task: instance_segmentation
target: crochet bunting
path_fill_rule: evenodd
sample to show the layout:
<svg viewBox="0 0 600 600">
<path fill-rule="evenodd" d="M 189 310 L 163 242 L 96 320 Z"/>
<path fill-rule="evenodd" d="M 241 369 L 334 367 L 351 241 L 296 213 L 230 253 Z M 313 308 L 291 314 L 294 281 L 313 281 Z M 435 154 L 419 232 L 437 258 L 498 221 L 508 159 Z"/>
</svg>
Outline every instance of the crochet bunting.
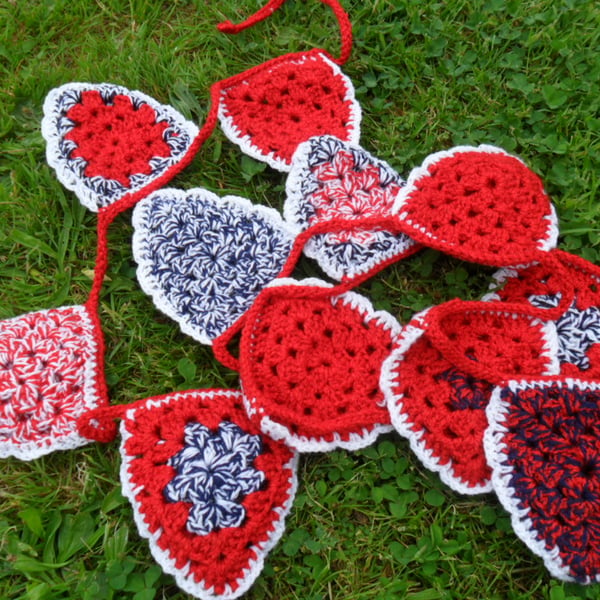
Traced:
<svg viewBox="0 0 600 600">
<path fill-rule="evenodd" d="M 146 94 L 110 84 L 69 83 L 51 91 L 45 99 L 42 133 L 47 143 L 47 162 L 55 170 L 59 181 L 68 189 L 74 191 L 83 205 L 93 211 L 114 203 L 128 193 L 140 190 L 162 175 L 185 156 L 198 132 L 196 125 L 188 121 L 171 107 L 160 104 Z"/>
<path fill-rule="evenodd" d="M 381 366 L 400 330 L 398 322 L 388 313 L 375 311 L 367 299 L 351 292 L 333 298 L 326 283 L 316 280 L 296 281 L 284 279 L 264 290 L 248 313 L 240 344 L 240 374 L 247 410 L 264 432 L 302 452 L 325 451 L 337 448 L 358 449 L 371 443 L 379 434 L 390 430 L 389 417 L 379 385 Z"/>
<path fill-rule="evenodd" d="M 151 552 L 164 571 L 174 576 L 177 583 L 186 592 L 204 600 L 231 600 L 245 593 L 260 573 L 265 559 L 284 531 L 284 521 L 291 507 L 296 489 L 296 456 L 289 448 L 265 435 L 248 419 L 242 404 L 241 393 L 233 390 L 205 390 L 185 392 L 149 399 L 129 410 L 121 425 L 121 479 L 124 493 L 134 507 L 134 515 L 140 535 L 149 540 Z"/>
<path fill-rule="evenodd" d="M 292 159 L 292 166 L 286 184 L 287 197 L 284 206 L 284 218 L 300 232 L 319 222 L 338 218 L 353 219 L 368 217 L 390 216 L 394 200 L 405 182 L 388 164 L 373 157 L 359 146 L 349 144 L 331 136 L 314 137 L 299 146 Z M 381 230 L 361 230 L 318 235 L 312 238 L 305 246 L 304 253 L 317 261 L 326 274 L 338 280 L 365 272 L 379 263 L 393 257 L 399 259 L 417 250 L 416 243 L 404 234 L 397 235 Z"/>
<path fill-rule="evenodd" d="M 600 580 L 600 383 L 574 379 L 553 378 L 548 380 L 514 381 L 495 389 L 487 413 L 490 425 L 485 437 L 485 451 L 493 472 L 492 478 L 495 491 L 506 510 L 510 513 L 514 530 L 533 552 L 543 558 L 546 566 L 553 576 L 564 580 L 590 584 Z"/>
<path fill-rule="evenodd" d="M 558 230 L 555 212 L 539 178 L 518 159 L 495 147 L 483 145 L 478 147 L 460 146 L 430 155 L 420 167 L 413 169 L 407 181 L 407 185 L 400 190 L 392 211 L 399 216 L 405 233 L 425 245 L 465 260 L 493 266 L 509 266 L 527 263 L 539 257 L 539 253 L 551 249 L 556 245 Z"/>
<path fill-rule="evenodd" d="M 600 378 L 600 268 L 581 258 L 560 250 L 554 250 L 552 253 L 564 267 L 560 273 L 550 266 L 543 264 L 534 264 L 519 270 L 502 270 L 495 274 L 496 283 L 493 287 L 504 286 L 487 296 L 491 300 L 498 300 L 514 302 L 526 302 L 536 307 L 550 309 L 557 307 L 562 296 L 568 293 L 567 285 L 575 290 L 574 300 L 555 321 L 558 339 L 558 357 L 561 375 L 575 377 Z"/>
<path fill-rule="evenodd" d="M 0 322 L 0 457 L 14 456 L 22 460 L 31 460 L 54 451 L 72 449 L 90 442 L 79 435 L 76 422 L 79 416 L 106 401 L 98 376 L 99 348 L 91 316 L 84 306 L 71 306 L 31 313 Z"/>
<path fill-rule="evenodd" d="M 164 189 L 154 193 L 140 202 L 135 208 L 132 221 L 134 226 L 133 249 L 135 259 L 138 264 L 137 276 L 142 289 L 152 297 L 157 307 L 179 324 L 183 332 L 204 344 L 210 344 L 246 311 L 262 288 L 278 275 L 289 254 L 294 237 L 275 210 L 261 206 L 254 206 L 247 199 L 231 196 L 221 198 L 206 190 L 199 188 L 186 191 Z"/>
<path fill-rule="evenodd" d="M 243 152 L 281 171 L 289 171 L 292 157 L 299 144 L 314 136 L 329 134 L 356 144 L 360 135 L 361 109 L 355 98 L 352 82 L 343 74 L 338 66 L 321 49 L 307 52 L 289 54 L 270 61 L 222 82 L 219 109 L 219 119 L 223 131 L 228 138 L 240 147 Z"/>
<path fill-rule="evenodd" d="M 413 450 L 426 467 L 440 474 L 442 481 L 458 492 L 472 494 L 491 491 L 490 472 L 485 460 L 482 442 L 487 423 L 485 411 L 492 391 L 494 378 L 508 372 L 538 375 L 556 373 L 558 368 L 554 352 L 556 341 L 553 327 L 538 320 L 486 308 L 484 303 L 463 303 L 467 305 L 480 304 L 479 310 L 465 310 L 460 303 L 447 303 L 420 313 L 404 328 L 383 368 L 381 382 L 393 425 L 398 432 L 409 440 Z"/>
</svg>

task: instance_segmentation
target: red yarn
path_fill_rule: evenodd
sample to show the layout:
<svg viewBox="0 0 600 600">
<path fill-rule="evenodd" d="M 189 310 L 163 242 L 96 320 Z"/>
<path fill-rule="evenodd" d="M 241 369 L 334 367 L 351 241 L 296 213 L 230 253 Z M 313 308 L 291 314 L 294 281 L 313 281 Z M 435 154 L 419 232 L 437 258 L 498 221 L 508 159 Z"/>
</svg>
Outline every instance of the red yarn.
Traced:
<svg viewBox="0 0 600 600">
<path fill-rule="evenodd" d="M 242 404 L 240 392 L 221 390 L 203 390 L 174 394 L 168 403 L 159 403 L 170 396 L 150 399 L 136 409 L 132 417 L 124 420 L 126 436 L 121 453 L 130 461 L 127 471 L 127 479 L 149 533 L 178 569 L 185 570 L 187 564 L 194 581 L 208 590 L 214 586 L 215 597 L 224 594 L 228 585 L 235 591 L 238 587 L 237 579 L 246 579 L 245 571 L 256 558 L 254 546 L 263 546 L 272 535 L 273 523 L 281 520 L 278 510 L 285 505 L 293 491 L 292 473 L 288 465 L 294 455 L 286 446 L 262 435 L 259 429 L 248 418 Z M 262 450 L 253 465 L 265 474 L 267 485 L 242 499 L 246 517 L 241 526 L 217 529 L 206 535 L 193 534 L 186 526 L 191 506 L 187 502 L 168 502 L 163 491 L 176 474 L 176 469 L 166 463 L 184 447 L 185 427 L 191 423 L 199 423 L 214 431 L 222 421 L 234 422 L 245 432 L 261 436 Z"/>
<path fill-rule="evenodd" d="M 587 356 L 586 364 L 573 364 L 583 357 L 580 353 L 564 354 L 561 361 L 561 375 L 566 376 L 600 378 L 600 348 L 597 319 L 592 318 L 600 303 L 600 268 L 582 258 L 557 249 L 549 253 L 554 259 L 553 263 L 537 263 L 515 272 L 514 276 L 510 276 L 503 287 L 496 292 L 497 298 L 503 302 L 522 302 L 524 306 L 531 306 L 531 297 L 551 297 L 560 294 L 561 302 L 554 315 L 549 318 L 557 323 L 559 337 L 564 334 L 568 338 L 565 342 L 568 346 L 577 347 Z M 577 312 L 587 314 L 582 322 L 578 323 Z M 587 341 L 581 338 L 589 337 Z M 562 321 L 566 316 L 567 322 Z"/>
<path fill-rule="evenodd" d="M 549 254 L 557 261 L 552 263 L 544 262 L 535 264 L 516 272 L 515 276 L 508 279 L 503 287 L 497 291 L 498 297 L 505 302 L 523 302 L 528 304 L 529 297 L 533 295 L 553 295 L 559 293 L 563 296 L 567 296 L 575 301 L 577 308 L 584 310 L 593 306 L 600 306 L 600 267 L 582 258 L 556 248 Z M 556 268 L 557 263 L 561 265 L 561 269 Z"/>
<path fill-rule="evenodd" d="M 394 232 L 399 229 L 398 220 L 394 217 L 370 217 L 355 219 L 345 219 L 339 218 L 317 223 L 300 233 L 296 238 L 290 254 L 277 279 L 285 278 L 291 276 L 307 242 L 317 235 L 343 231 L 351 231 L 364 229 L 375 230 L 381 228 Z M 304 290 L 303 294 L 318 297 L 331 297 L 340 295 L 355 288 L 398 260 L 399 256 L 392 256 L 376 265 L 367 271 L 350 279 L 346 279 L 332 289 L 308 288 Z M 213 350 L 215 358 L 225 366 L 236 371 L 240 370 L 239 360 L 231 354 L 228 348 L 235 336 L 240 333 L 246 321 L 247 312 L 220 336 L 213 341 Z M 420 246 L 416 245 L 403 256 L 406 257 L 420 250 Z"/>
<path fill-rule="evenodd" d="M 340 31 L 342 46 L 340 56 L 335 62 L 339 64 L 344 64 L 349 58 L 352 48 L 352 27 L 348 15 L 343 9 L 338 0 L 319 0 L 324 4 L 328 6 L 332 9 L 337 20 Z M 216 26 L 221 32 L 229 34 L 236 34 L 258 23 L 267 18 L 280 8 L 285 2 L 285 0 L 269 0 L 269 2 L 255 13 L 241 23 L 235 24 L 228 20 Z"/>
<path fill-rule="evenodd" d="M 397 208 L 406 234 L 423 244 L 468 261 L 495 266 L 517 265 L 537 260 L 551 242 L 556 228 L 553 211 L 540 179 L 519 160 L 496 149 L 488 151 L 483 147 L 472 149 L 459 147 L 453 150 L 436 154 L 429 158 L 423 167 L 416 169 L 409 178 L 407 186 L 400 192 Z"/>
<path fill-rule="evenodd" d="M 248 313 L 240 344 L 240 376 L 246 397 L 251 398 L 260 418 L 264 414 L 294 435 L 331 441 L 338 435 L 347 441 L 351 434 L 389 422 L 389 416 L 383 405 L 383 395 L 379 387 L 379 378 L 382 362 L 390 352 L 393 336 L 391 329 L 375 319 L 368 320 L 360 310 L 351 305 L 354 301 L 331 297 L 331 289 L 290 285 L 265 289 Z"/>
<path fill-rule="evenodd" d="M 345 76 L 340 73 L 335 73 L 322 50 L 314 50 L 309 52 L 289 54 L 267 62 L 241 74 L 221 82 L 221 105 L 222 117 L 229 119 L 238 137 L 260 150 L 265 155 L 273 155 L 275 159 L 288 163 L 299 144 L 316 135 L 331 134 L 345 141 L 350 141 L 353 118 L 353 102 L 348 96 L 348 85 Z"/>
<path fill-rule="evenodd" d="M 430 454 L 428 467 L 433 468 L 431 462 L 435 461 L 441 470 L 447 472 L 446 478 L 456 479 L 467 488 L 481 488 L 489 485 L 490 473 L 483 450 L 483 437 L 487 424 L 485 411 L 493 386 L 488 382 L 474 377 L 459 370 L 434 346 L 425 330 L 393 367 L 393 375 L 387 383 L 391 398 L 387 399 L 393 421 L 401 421 L 408 436 L 417 438 L 423 454 Z M 420 329 L 424 326 L 419 318 L 407 324 L 405 331 L 415 328 Z M 405 343 L 402 336 L 397 344 Z"/>
<path fill-rule="evenodd" d="M 108 443 L 114 440 L 118 432 L 118 428 L 116 420 L 122 418 L 126 410 L 132 406 L 118 405 L 111 406 L 103 406 L 87 412 L 78 419 L 77 427 L 80 434 L 84 437 L 91 440 L 102 443 Z"/>
<path fill-rule="evenodd" d="M 90 177 L 98 176 L 117 181 L 127 187 L 131 186 L 130 176 L 136 174 L 150 175 L 153 170 L 149 162 L 153 157 L 169 157 L 172 151 L 163 139 L 163 133 L 168 126 L 167 122 L 156 122 L 156 113 L 149 105 L 143 104 L 138 108 L 134 107 L 131 98 L 125 95 L 116 95 L 111 104 L 106 104 L 97 90 L 82 92 L 81 101 L 67 112 L 66 117 L 76 124 L 64 137 L 78 145 L 72 152 L 70 158 L 81 158 L 86 161 L 85 176 Z"/>
<path fill-rule="evenodd" d="M 432 308 L 427 316 L 429 324 L 428 337 L 438 350 L 454 365 L 472 376 L 494 383 L 517 377 L 535 377 L 548 374 L 552 364 L 543 322 L 534 320 L 525 310 L 520 313 L 512 313 L 510 304 L 496 306 L 492 303 L 471 301 L 454 300 Z"/>
</svg>

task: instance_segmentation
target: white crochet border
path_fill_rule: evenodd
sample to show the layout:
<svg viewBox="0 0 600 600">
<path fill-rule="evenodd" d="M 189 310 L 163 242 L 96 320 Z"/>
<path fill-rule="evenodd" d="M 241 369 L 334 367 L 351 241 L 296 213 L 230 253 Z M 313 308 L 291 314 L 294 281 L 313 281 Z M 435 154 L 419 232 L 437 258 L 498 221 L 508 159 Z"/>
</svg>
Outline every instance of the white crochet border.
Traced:
<svg viewBox="0 0 600 600">
<path fill-rule="evenodd" d="M 393 430 L 392 426 L 387 424 L 374 424 L 371 428 L 363 427 L 360 433 L 354 432 L 343 436 L 338 433 L 334 432 L 332 441 L 321 437 L 314 437 L 300 436 L 294 433 L 285 425 L 270 418 L 259 404 L 256 398 L 249 397 L 244 393 L 243 398 L 244 404 L 250 418 L 260 418 L 260 427 L 263 432 L 276 440 L 282 440 L 290 447 L 301 453 L 316 452 L 328 452 L 339 448 L 352 451 L 371 445 L 380 434 L 388 433 Z M 391 331 L 392 344 L 401 333 L 401 325 L 391 314 L 384 311 L 375 311 L 371 303 L 367 298 L 353 292 L 347 292 L 330 300 L 334 305 L 339 301 L 358 311 L 364 318 L 366 322 L 374 321 L 385 329 Z M 282 285 L 312 286 L 331 289 L 332 285 L 316 278 L 310 278 L 299 280 L 288 278 L 283 278 L 272 281 L 267 287 L 274 287 Z M 241 381 L 242 392 L 244 387 L 242 376 Z"/>
<path fill-rule="evenodd" d="M 594 391 L 600 390 L 600 383 L 570 378 L 562 380 L 547 381 L 541 380 L 513 380 L 506 382 L 504 387 L 499 386 L 495 388 L 486 411 L 489 424 L 484 436 L 484 447 L 488 463 L 492 470 L 492 482 L 494 490 L 504 508 L 510 513 L 512 526 L 517 535 L 533 553 L 541 557 L 552 576 L 565 581 L 577 581 L 570 574 L 570 568 L 560 557 L 560 549 L 556 546 L 548 550 L 542 540 L 537 539 L 536 532 L 528 515 L 529 509 L 519 508 L 519 501 L 510 485 L 513 469 L 504 463 L 505 456 L 503 452 L 506 448 L 503 438 L 507 430 L 503 424 L 510 409 L 509 403 L 501 399 L 501 392 L 508 387 L 514 393 L 536 387 L 548 387 L 555 383 L 564 384 Z M 595 578 L 588 577 L 586 583 L 600 582 L 600 572 Z"/>
<path fill-rule="evenodd" d="M 226 109 L 223 102 L 219 102 L 218 116 L 222 131 L 229 140 L 240 147 L 241 151 L 255 159 L 266 163 L 273 168 L 279 171 L 286 172 L 290 170 L 291 165 L 283 159 L 277 157 L 274 151 L 266 153 L 254 143 L 250 135 L 242 133 Z M 350 102 L 350 114 L 348 123 L 349 139 L 350 143 L 358 143 L 360 136 L 360 126 L 362 115 L 361 107 L 356 99 L 353 85 L 349 77 L 345 75 L 337 64 L 332 61 L 323 53 L 312 53 L 290 59 L 291 64 L 297 65 L 302 64 L 309 60 L 321 60 L 330 67 L 334 76 L 341 76 L 345 84 L 346 92 L 343 102 Z M 226 95 L 226 90 L 221 90 L 221 99 Z M 275 67 L 276 68 L 282 63 L 278 63 Z"/>
<path fill-rule="evenodd" d="M 480 485 L 470 485 L 454 473 L 452 459 L 444 464 L 440 463 L 439 457 L 435 456 L 432 449 L 428 447 L 424 437 L 424 430 L 415 431 L 412 426 L 407 414 L 403 412 L 402 401 L 403 395 L 396 393 L 394 381 L 398 375 L 397 367 L 413 344 L 425 333 L 426 321 L 426 316 L 430 309 L 426 309 L 415 316 L 412 322 L 405 326 L 398 344 L 384 363 L 382 369 L 380 386 L 384 393 L 393 426 L 400 435 L 408 440 L 412 450 L 426 468 L 439 474 L 441 480 L 452 489 L 463 494 L 473 495 L 492 491 L 491 481 Z M 414 322 L 419 322 L 418 327 Z"/>
<path fill-rule="evenodd" d="M 134 230 L 132 238 L 132 247 L 134 259 L 138 266 L 136 272 L 138 281 L 142 290 L 152 298 L 154 304 L 159 310 L 179 324 L 181 331 L 202 344 L 211 345 L 214 338 L 209 337 L 203 329 L 191 323 L 187 317 L 180 315 L 164 293 L 159 281 L 152 274 L 153 263 L 145 258 L 145 246 L 149 235 L 147 229 L 148 216 L 151 209 L 154 198 L 158 196 L 169 196 L 173 200 L 177 202 L 196 197 L 222 207 L 223 211 L 234 208 L 250 216 L 256 216 L 281 231 L 282 235 L 289 237 L 291 246 L 296 236 L 283 220 L 277 210 L 261 205 L 256 205 L 246 198 L 231 195 L 221 197 L 203 188 L 194 188 L 186 191 L 173 188 L 164 188 L 154 192 L 139 202 L 135 207 L 132 214 L 132 223 Z M 203 242 L 199 239 L 198 244 Z"/>
<path fill-rule="evenodd" d="M 403 240 L 395 236 L 396 241 L 392 247 L 385 252 L 374 252 L 374 256 L 366 262 L 361 264 L 349 264 L 347 269 L 343 269 L 340 264 L 330 260 L 322 246 L 314 239 L 310 239 L 306 244 L 303 251 L 306 256 L 317 261 L 323 272 L 333 279 L 340 281 L 344 276 L 352 277 L 367 272 L 370 268 L 395 256 L 400 256 L 417 243 L 409 237 L 403 234 Z M 304 196 L 302 192 L 302 182 L 306 179 L 308 157 L 312 149 L 312 142 L 316 139 L 328 138 L 338 140 L 335 136 L 326 135 L 322 136 L 315 136 L 300 144 L 293 155 L 289 174 L 286 183 L 286 198 L 284 202 L 283 213 L 284 218 L 299 234 L 303 229 L 295 217 L 296 210 Z M 365 154 L 374 165 L 395 172 L 389 164 L 375 157 L 357 144 L 352 144 L 339 140 L 347 149 L 353 149 Z M 327 234 L 323 234 L 326 239 Z"/>
<path fill-rule="evenodd" d="M 56 172 L 57 179 L 69 190 L 73 191 L 84 206 L 95 213 L 99 211 L 99 195 L 87 186 L 85 180 L 79 177 L 69 166 L 70 161 L 61 153 L 60 146 L 63 135 L 60 131 L 59 122 L 66 118 L 64 113 L 77 103 L 75 97 L 86 91 L 97 91 L 102 95 L 114 93 L 127 96 L 147 104 L 156 111 L 157 120 L 166 120 L 188 135 L 191 143 L 198 134 L 198 127 L 192 122 L 188 121 L 171 106 L 161 104 L 146 94 L 120 86 L 107 83 L 96 84 L 72 82 L 51 90 L 46 97 L 43 107 L 44 116 L 41 123 L 41 132 L 47 144 L 46 153 L 47 162 Z M 168 168 L 181 160 L 188 148 L 184 151 L 168 158 L 163 168 L 148 176 L 144 176 L 141 183 L 134 184 L 119 197 L 143 188 L 164 173 Z M 115 198 L 114 203 L 120 198 Z M 73 96 L 69 100 L 68 95 Z"/>
<path fill-rule="evenodd" d="M 131 502 L 135 522 L 140 536 L 148 540 L 151 553 L 164 572 L 174 577 L 177 584 L 184 591 L 202 600 L 232 600 L 244 594 L 252 585 L 261 572 L 267 555 L 280 539 L 285 530 L 285 519 L 291 510 L 298 484 L 297 475 L 298 455 L 294 453 L 292 459 L 281 468 L 290 472 L 289 480 L 288 497 L 283 506 L 274 508 L 273 511 L 278 514 L 278 519 L 272 522 L 265 533 L 269 536 L 265 541 L 251 547 L 256 557 L 244 571 L 244 576 L 235 582 L 240 586 L 234 591 L 230 584 L 226 584 L 224 594 L 215 593 L 214 587 L 208 587 L 202 582 L 195 581 L 194 576 L 189 570 L 189 562 L 184 569 L 177 568 L 169 550 L 163 550 L 158 543 L 162 533 L 162 529 L 152 532 L 145 520 L 141 505 L 136 498 L 136 494 L 142 490 L 143 486 L 134 487 L 129 478 L 129 468 L 134 458 L 125 453 L 125 444 L 133 436 L 127 429 L 127 422 L 135 420 L 135 413 L 139 406 L 129 410 L 119 426 L 122 438 L 120 449 L 122 461 L 120 471 L 120 478 L 124 496 Z M 143 408 L 157 408 L 185 398 L 190 392 L 180 392 L 157 398 L 150 398 L 143 404 Z M 241 393 L 233 390 L 213 390 L 203 392 L 203 396 L 209 399 L 219 396 L 241 399 Z"/>
<path fill-rule="evenodd" d="M 515 159 L 527 166 L 523 160 L 510 154 L 498 147 L 481 143 L 478 147 L 472 146 L 460 145 L 445 151 L 440 151 L 427 156 L 421 166 L 415 167 L 409 175 L 406 185 L 399 192 L 392 208 L 392 213 L 397 215 L 410 226 L 418 228 L 421 233 L 432 239 L 437 241 L 441 239 L 426 227 L 414 222 L 408 218 L 408 213 L 402 209 L 407 202 L 410 194 L 416 190 L 418 181 L 422 178 L 428 176 L 430 167 L 442 160 L 463 153 L 477 152 L 502 154 Z M 542 251 L 548 251 L 556 247 L 559 233 L 557 215 L 554 207 L 549 199 L 550 213 L 542 218 L 548 222 L 545 237 L 537 241 L 537 248 Z"/>
<path fill-rule="evenodd" d="M 90 440 L 79 435 L 76 422 L 73 420 L 73 430 L 68 434 L 57 436 L 51 435 L 41 440 L 28 442 L 21 444 L 0 441 L 0 458 L 14 457 L 24 461 L 29 461 L 59 450 L 71 450 L 89 444 Z M 83 383 L 83 401 L 80 414 L 84 414 L 88 410 L 96 408 L 101 401 L 97 389 L 97 365 L 96 361 L 97 345 L 94 337 L 91 333 L 83 335 L 84 340 L 90 349 L 90 355 L 85 364 Z M 28 314 L 44 314 L 58 310 L 69 310 L 78 314 L 90 332 L 94 332 L 94 327 L 86 308 L 80 305 L 75 305 L 43 310 Z M 7 320 L 16 321 L 23 318 L 25 314 Z"/>
<path fill-rule="evenodd" d="M 398 394 L 395 390 L 395 381 L 399 375 L 398 367 L 410 349 L 419 338 L 426 333 L 427 325 L 427 313 L 432 309 L 426 309 L 416 315 L 413 319 L 404 329 L 397 345 L 383 365 L 380 385 L 386 399 L 392 423 L 397 432 L 408 440 L 413 451 L 426 468 L 439 474 L 441 480 L 452 489 L 460 493 L 470 495 L 485 493 L 492 491 L 492 482 L 471 486 L 455 473 L 452 460 L 444 464 L 440 463 L 439 457 L 435 456 L 432 449 L 428 447 L 424 437 L 425 433 L 423 429 L 416 431 L 407 414 L 403 412 L 402 394 Z M 559 365 L 557 357 L 558 345 L 556 329 L 553 323 L 546 323 L 536 319 L 531 319 L 532 324 L 540 325 L 543 333 L 544 348 L 541 354 L 548 359 L 547 375 L 557 374 L 559 370 Z M 510 313 L 503 313 L 499 309 L 494 311 L 510 317 Z"/>
</svg>

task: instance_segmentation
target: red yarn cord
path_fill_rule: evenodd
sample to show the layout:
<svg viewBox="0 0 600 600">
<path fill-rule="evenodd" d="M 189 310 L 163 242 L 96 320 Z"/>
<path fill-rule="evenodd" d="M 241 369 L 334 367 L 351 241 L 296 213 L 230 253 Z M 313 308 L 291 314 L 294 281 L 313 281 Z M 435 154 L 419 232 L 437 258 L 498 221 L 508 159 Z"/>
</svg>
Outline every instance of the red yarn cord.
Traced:
<svg viewBox="0 0 600 600">
<path fill-rule="evenodd" d="M 338 0 L 321 0 L 319 1 L 331 8 L 336 18 L 340 32 L 341 44 L 340 57 L 334 60 L 337 64 L 341 65 L 347 62 L 352 50 L 353 39 L 352 36 L 352 26 L 347 13 L 346 13 Z M 280 8 L 285 2 L 285 0 L 269 0 L 268 3 L 245 20 L 237 25 L 228 20 L 217 25 L 219 31 L 229 34 L 236 34 L 255 25 L 269 17 Z"/>
<path fill-rule="evenodd" d="M 218 108 L 221 86 L 221 81 L 212 86 L 210 91 L 211 105 L 204 124 L 192 142 L 189 148 L 181 160 L 164 172 L 161 176 L 154 180 L 147 186 L 123 197 L 116 202 L 100 209 L 98 214 L 97 235 L 97 249 L 96 264 L 92 288 L 86 305 L 92 313 L 97 314 L 99 297 L 108 266 L 108 241 L 107 236 L 109 227 L 118 214 L 132 207 L 149 194 L 161 188 L 190 164 L 204 143 L 212 133 L 217 123 L 218 117 Z"/>
<path fill-rule="evenodd" d="M 442 321 L 447 317 L 453 314 L 474 314 L 478 313 L 495 314 L 509 318 L 513 315 L 525 318 L 536 319 L 543 321 L 556 321 L 571 305 L 575 296 L 574 286 L 569 275 L 568 270 L 554 253 L 543 252 L 539 262 L 549 265 L 556 269 L 563 283 L 563 289 L 559 306 L 549 309 L 539 308 L 527 303 L 517 302 L 500 302 L 466 301 L 456 299 L 433 308 L 427 315 L 428 323 L 427 335 L 431 342 L 444 356 L 448 360 L 470 375 L 497 384 L 516 377 L 515 373 L 501 373 L 491 369 L 488 365 L 472 360 L 459 350 L 455 342 L 447 337 L 443 332 Z M 518 377 L 538 376 L 538 374 L 519 373 Z"/>
<path fill-rule="evenodd" d="M 288 277 L 292 274 L 307 242 L 316 235 L 361 229 L 373 230 L 378 229 L 384 229 L 393 233 L 399 231 L 399 220 L 395 217 L 367 217 L 353 220 L 340 218 L 318 223 L 310 227 L 298 235 L 286 262 L 282 268 L 276 279 Z M 397 260 L 395 256 L 381 262 L 365 272 L 354 277 L 343 281 L 339 284 L 330 288 L 311 286 L 300 287 L 296 285 L 284 286 L 278 286 L 274 288 L 279 296 L 283 290 L 288 291 L 290 296 L 298 298 L 333 297 L 344 293 L 354 288 L 370 278 Z M 231 354 L 228 347 L 236 335 L 240 333 L 246 320 L 247 312 L 218 337 L 213 340 L 213 352 L 216 359 L 225 366 L 237 372 L 240 368 L 239 359 Z M 421 246 L 415 245 L 414 252 L 420 250 Z M 266 294 L 271 291 L 267 288 L 260 293 Z"/>
<path fill-rule="evenodd" d="M 144 197 L 163 186 L 191 163 L 193 159 L 216 126 L 218 115 L 218 106 L 221 87 L 220 82 L 213 85 L 210 92 L 211 104 L 205 123 L 180 161 L 147 186 L 123 197 L 113 204 L 101 208 L 98 213 L 97 228 L 97 247 L 94 277 L 90 294 L 85 305 L 88 310 L 93 323 L 96 345 L 96 375 L 98 391 L 105 404 L 108 404 L 108 391 L 104 375 L 104 359 L 105 345 L 99 312 L 99 300 L 102 287 L 108 268 L 108 229 L 118 214 L 132 207 Z M 120 417 L 128 407 L 104 405 L 83 415 L 78 422 L 79 431 L 84 437 L 102 442 L 112 441 L 116 435 L 116 426 L 113 419 Z"/>
<path fill-rule="evenodd" d="M 102 406 L 87 412 L 79 417 L 77 421 L 77 426 L 79 434 L 86 438 L 97 442 L 108 443 L 114 440 L 117 434 L 117 428 L 116 419 L 122 419 L 126 412 L 140 402 L 144 402 L 144 399 L 135 403 L 124 405 Z"/>
</svg>

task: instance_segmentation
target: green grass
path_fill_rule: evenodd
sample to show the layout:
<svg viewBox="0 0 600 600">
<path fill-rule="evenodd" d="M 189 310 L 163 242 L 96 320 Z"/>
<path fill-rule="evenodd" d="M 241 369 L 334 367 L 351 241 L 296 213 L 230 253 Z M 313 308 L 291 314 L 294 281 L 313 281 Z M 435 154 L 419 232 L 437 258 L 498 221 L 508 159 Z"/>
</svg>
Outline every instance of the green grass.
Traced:
<svg viewBox="0 0 600 600">
<path fill-rule="evenodd" d="M 354 23 L 355 49 L 344 70 L 353 80 L 363 109 L 362 145 L 405 175 L 428 154 L 458 144 L 492 143 L 522 157 L 543 179 L 561 218 L 561 247 L 600 263 L 600 10 L 593 1 L 568 0 L 343 1 Z M 234 38 L 219 34 L 213 25 L 227 17 L 238 21 L 260 6 L 259 1 L 145 0 L 10 0 L 0 3 L 0 318 L 86 300 L 95 254 L 95 219 L 57 181 L 44 159 L 45 147 L 39 131 L 43 100 L 50 89 L 69 81 L 110 82 L 145 92 L 201 123 L 206 113 L 210 83 L 284 53 L 319 46 L 338 53 L 334 19 L 318 2 L 291 1 L 269 21 Z M 556 582 L 511 531 L 509 519 L 492 495 L 467 499 L 448 490 L 410 454 L 408 444 L 391 434 L 363 452 L 305 456 L 301 459 L 299 492 L 284 535 L 247 598 L 302 599 L 549 599 L 600 598 L 600 586 L 583 587 Z M 138 537 L 129 505 L 119 493 L 117 442 L 51 455 L 29 463 L 6 459 L 0 466 L 0 599 L 140 600 L 189 598 L 153 562 L 146 543 Z M 137 285 L 131 253 L 129 215 L 122 215 L 111 228 L 111 264 L 100 310 L 107 339 L 107 375 L 113 402 L 119 403 L 190 387 L 236 387 L 236 375 L 217 364 L 210 351 L 181 334 L 176 325 L 158 313 Z M 491 271 L 427 251 L 389 269 L 362 288 L 376 303 L 405 321 L 415 311 L 453 297 L 476 298 L 488 287 Z M 254 165 L 217 131 L 190 167 L 174 183 L 182 187 L 202 186 L 219 193 L 233 193 L 280 208 L 283 202 L 284 175 Z M 306 261 L 304 271 L 316 275 L 317 269 Z"/>
</svg>

